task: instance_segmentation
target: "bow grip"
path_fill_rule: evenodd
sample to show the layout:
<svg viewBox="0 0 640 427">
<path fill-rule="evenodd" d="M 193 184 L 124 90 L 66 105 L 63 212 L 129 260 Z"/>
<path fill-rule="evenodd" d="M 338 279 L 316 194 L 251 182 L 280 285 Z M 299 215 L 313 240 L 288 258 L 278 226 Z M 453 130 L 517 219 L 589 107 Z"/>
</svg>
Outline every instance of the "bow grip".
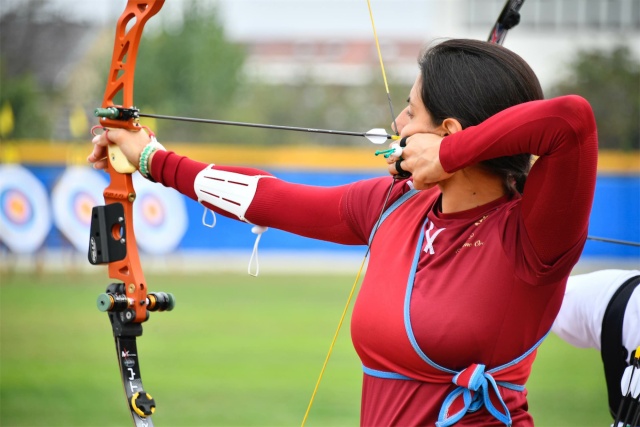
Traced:
<svg viewBox="0 0 640 427">
<path fill-rule="evenodd" d="M 94 115 L 100 118 L 101 125 L 107 130 L 114 128 L 123 128 L 135 131 L 139 131 L 140 127 L 138 123 L 138 111 L 135 107 L 128 109 L 113 106 L 115 107 L 99 108 L 94 109 Z M 126 157 L 122 152 L 119 147 L 114 144 L 110 144 L 107 146 L 109 163 L 116 172 L 123 174 L 130 174 L 136 171 L 137 167 L 128 161 Z"/>
<path fill-rule="evenodd" d="M 134 173 L 137 169 L 137 167 L 128 161 L 126 157 L 118 146 L 114 144 L 109 144 L 107 148 L 108 148 L 108 156 L 110 164 L 116 172 L 123 174 L 130 174 Z"/>
</svg>

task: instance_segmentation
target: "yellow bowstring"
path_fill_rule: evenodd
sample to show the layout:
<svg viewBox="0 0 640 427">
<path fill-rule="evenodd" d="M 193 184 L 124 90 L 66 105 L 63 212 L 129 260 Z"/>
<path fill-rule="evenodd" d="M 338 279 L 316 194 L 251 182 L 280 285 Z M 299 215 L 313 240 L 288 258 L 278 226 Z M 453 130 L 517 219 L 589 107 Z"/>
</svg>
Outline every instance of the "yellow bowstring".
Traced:
<svg viewBox="0 0 640 427">
<path fill-rule="evenodd" d="M 393 131 L 397 133 L 398 129 L 396 123 L 396 117 L 393 110 L 393 106 L 391 98 L 384 65 L 380 47 L 374 19 L 370 0 L 367 0 L 367 4 L 375 42 L 379 61 L 382 75 L 384 83 L 387 96 L 388 103 L 394 127 Z"/>
<path fill-rule="evenodd" d="M 317 392 L 336 342 L 343 323 L 356 290 L 362 272 L 371 249 L 371 244 L 382 221 L 382 217 L 396 180 L 394 179 L 388 190 L 379 216 L 373 229 L 371 240 L 368 246 L 357 274 L 351 289 L 334 335 L 320 373 L 316 383 L 301 425 L 301 427 L 304 427 L 314 401 Z"/>
<path fill-rule="evenodd" d="M 311 397 L 303 419 L 300 427 L 304 427 L 314 401 L 322 379 L 335 345 L 344 320 L 345 319 L 354 294 L 366 261 L 369 250 L 367 250 L 350 291 L 347 301 L 340 318 L 339 322 L 323 364 L 321 371 L 317 380 Z"/>
<path fill-rule="evenodd" d="M 301 425 L 301 427 L 305 426 L 307 420 L 325 371 L 334 348 L 340 331 L 345 319 L 355 292 L 362 272 L 369 254 L 370 246 L 369 244 L 351 289 L 345 306 L 342 313 L 320 373 L 316 383 Z M 396 134 L 392 139 L 398 139 L 396 122 L 386 75 L 373 15 L 370 0 L 367 0 L 368 9 L 378 56 L 388 101 L 390 111 Z M 394 179 L 388 191 L 387 196 L 383 204 L 383 207 L 373 232 L 374 236 L 380 223 L 382 216 L 395 181 Z"/>
</svg>

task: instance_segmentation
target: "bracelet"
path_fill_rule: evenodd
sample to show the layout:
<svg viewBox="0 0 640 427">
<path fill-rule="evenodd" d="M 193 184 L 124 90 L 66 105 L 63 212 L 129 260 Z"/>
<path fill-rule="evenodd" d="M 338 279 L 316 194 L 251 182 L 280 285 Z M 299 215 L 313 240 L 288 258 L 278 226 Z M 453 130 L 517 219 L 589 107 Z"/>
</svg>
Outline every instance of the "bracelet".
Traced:
<svg viewBox="0 0 640 427">
<path fill-rule="evenodd" d="M 139 166 L 139 170 L 142 176 L 148 180 L 152 180 L 150 173 L 149 166 L 149 161 L 152 155 L 155 151 L 162 150 L 164 151 L 166 149 L 156 140 L 155 136 L 152 136 L 151 140 L 145 147 L 142 152 L 140 156 Z"/>
</svg>

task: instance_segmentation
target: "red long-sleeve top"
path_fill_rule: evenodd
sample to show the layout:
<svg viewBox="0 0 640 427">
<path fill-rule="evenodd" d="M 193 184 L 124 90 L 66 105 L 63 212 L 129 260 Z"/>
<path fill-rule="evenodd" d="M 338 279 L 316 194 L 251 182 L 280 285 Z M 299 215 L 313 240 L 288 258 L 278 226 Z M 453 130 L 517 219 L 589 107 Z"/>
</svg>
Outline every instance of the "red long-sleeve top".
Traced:
<svg viewBox="0 0 640 427">
<path fill-rule="evenodd" d="M 440 150 L 441 165 L 450 173 L 490 158 L 526 153 L 539 156 L 529 175 L 522 197 L 502 198 L 468 211 L 445 214 L 439 208 L 440 190 L 436 187 L 414 196 L 391 213 L 374 234 L 369 265 L 352 317 L 352 340 L 365 368 L 361 421 L 363 425 L 434 425 L 445 397 L 456 388 L 449 375 L 429 364 L 426 359 L 456 373 L 473 364 L 483 364 L 487 370 L 504 365 L 524 354 L 547 333 L 559 309 L 567 278 L 585 243 L 595 185 L 597 158 L 597 134 L 592 110 L 585 100 L 574 95 L 554 99 L 530 102 L 507 109 L 480 124 L 443 138 Z M 308 237 L 344 244 L 367 244 L 382 208 L 392 178 L 384 177 L 331 188 L 295 184 L 276 179 L 261 179 L 255 196 L 245 216 L 251 223 L 280 229 Z M 194 177 L 208 165 L 168 152 L 156 152 L 152 164 L 152 178 L 196 200 Z M 498 387 L 515 425 L 533 425 L 527 410 L 525 392 Z M 497 381 L 525 384 L 534 353 L 519 363 L 493 375 Z M 456 425 L 500 425 L 485 407 L 464 416 Z M 394 187 L 388 204 L 395 202 L 410 189 L 405 180 Z M 263 171 L 247 168 L 214 166 L 224 170 L 251 175 L 266 175 Z M 384 378 L 371 372 L 390 373 L 399 377 Z"/>
</svg>

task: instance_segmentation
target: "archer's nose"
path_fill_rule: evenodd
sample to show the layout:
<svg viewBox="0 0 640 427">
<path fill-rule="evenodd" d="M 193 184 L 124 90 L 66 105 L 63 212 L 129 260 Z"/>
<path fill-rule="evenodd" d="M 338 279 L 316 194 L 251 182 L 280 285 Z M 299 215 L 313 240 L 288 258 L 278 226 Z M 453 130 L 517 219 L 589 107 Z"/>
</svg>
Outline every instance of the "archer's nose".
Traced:
<svg viewBox="0 0 640 427">
<path fill-rule="evenodd" d="M 404 108 L 392 123 L 391 126 L 392 131 L 396 133 L 397 134 L 401 134 L 402 130 L 406 124 L 406 118 L 409 116 L 404 112 L 406 111 L 408 107 Z"/>
</svg>

